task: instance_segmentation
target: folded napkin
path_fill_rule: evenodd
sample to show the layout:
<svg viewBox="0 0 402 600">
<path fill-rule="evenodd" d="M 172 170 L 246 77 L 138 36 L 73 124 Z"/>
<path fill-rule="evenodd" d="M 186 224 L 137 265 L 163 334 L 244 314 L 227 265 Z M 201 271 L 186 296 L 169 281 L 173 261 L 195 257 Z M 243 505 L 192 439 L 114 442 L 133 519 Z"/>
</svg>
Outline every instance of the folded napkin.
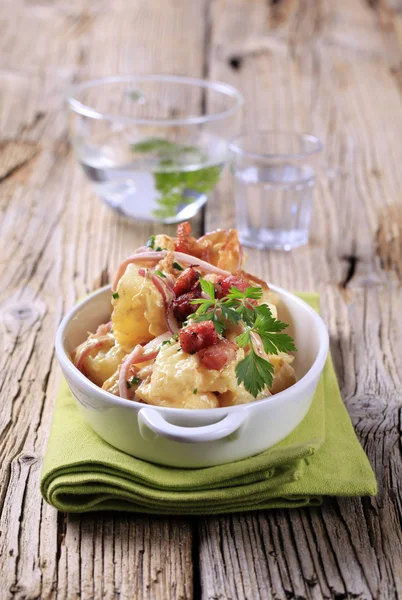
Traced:
<svg viewBox="0 0 402 600">
<path fill-rule="evenodd" d="M 271 508 L 319 505 L 324 495 L 347 496 L 375 495 L 377 490 L 376 481 L 369 462 L 358 441 L 340 395 L 332 362 L 329 356 L 311 407 L 303 422 L 283 441 L 259 455 L 229 464 L 199 469 L 181 469 L 148 463 L 117 450 L 101 439 L 83 420 L 67 384 L 63 380 L 57 397 L 51 429 L 41 477 L 41 492 L 46 501 L 61 511 L 82 512 L 101 510 L 126 510 L 136 512 L 163 514 L 214 514 Z M 318 311 L 319 300 L 317 294 L 299 294 Z"/>
</svg>

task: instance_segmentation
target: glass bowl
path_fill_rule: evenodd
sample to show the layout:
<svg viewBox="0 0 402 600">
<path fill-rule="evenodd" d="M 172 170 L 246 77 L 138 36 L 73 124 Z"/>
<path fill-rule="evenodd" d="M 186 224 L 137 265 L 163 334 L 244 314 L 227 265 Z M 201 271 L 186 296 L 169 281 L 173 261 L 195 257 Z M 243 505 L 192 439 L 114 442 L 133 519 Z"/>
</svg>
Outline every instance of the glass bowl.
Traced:
<svg viewBox="0 0 402 600">
<path fill-rule="evenodd" d="M 133 220 L 154 221 L 165 223 L 175 223 L 193 217 L 204 204 L 219 180 L 223 169 L 229 157 L 228 142 L 236 130 L 243 99 L 238 91 L 227 84 L 180 76 L 162 75 L 111 76 L 74 85 L 68 97 L 70 138 L 78 160 L 99 196 L 117 212 Z"/>
</svg>

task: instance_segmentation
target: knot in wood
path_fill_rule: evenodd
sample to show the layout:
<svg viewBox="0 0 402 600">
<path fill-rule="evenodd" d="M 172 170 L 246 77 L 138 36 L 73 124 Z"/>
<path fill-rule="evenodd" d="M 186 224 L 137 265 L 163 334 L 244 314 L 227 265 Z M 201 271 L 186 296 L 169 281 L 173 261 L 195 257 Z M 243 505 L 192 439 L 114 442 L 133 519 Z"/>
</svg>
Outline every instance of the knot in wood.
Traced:
<svg viewBox="0 0 402 600">
<path fill-rule="evenodd" d="M 22 453 L 18 459 L 18 461 L 21 465 L 30 466 L 36 462 L 37 462 L 38 458 L 36 454 L 30 453 Z"/>
</svg>

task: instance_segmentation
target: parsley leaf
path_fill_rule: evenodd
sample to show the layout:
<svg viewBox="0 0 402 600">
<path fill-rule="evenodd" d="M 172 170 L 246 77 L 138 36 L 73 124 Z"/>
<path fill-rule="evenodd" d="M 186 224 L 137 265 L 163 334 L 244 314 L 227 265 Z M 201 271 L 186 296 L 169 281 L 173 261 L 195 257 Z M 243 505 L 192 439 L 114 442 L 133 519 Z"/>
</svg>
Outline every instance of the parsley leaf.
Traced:
<svg viewBox="0 0 402 600">
<path fill-rule="evenodd" d="M 215 291 L 213 283 L 205 279 L 201 278 L 199 279 L 202 291 L 212 300 L 216 299 L 215 298 Z"/>
<path fill-rule="evenodd" d="M 190 204 L 198 199 L 200 194 L 208 194 L 216 185 L 219 180 L 221 172 L 221 166 L 210 166 L 189 171 L 187 169 L 193 165 L 199 165 L 205 163 L 209 157 L 197 147 L 185 145 L 160 138 L 150 138 L 131 145 L 133 152 L 152 155 L 158 160 L 158 164 L 153 173 L 155 188 L 160 195 L 155 199 L 161 208 L 153 211 L 154 216 L 164 219 L 176 216 L 181 205 Z"/>
<path fill-rule="evenodd" d="M 185 269 L 177 262 L 173 262 L 172 265 L 176 270 L 182 271 Z"/>
<path fill-rule="evenodd" d="M 268 306 L 263 304 L 263 305 L 256 307 L 255 311 L 257 314 L 253 329 L 260 337 L 264 347 L 264 352 L 272 354 L 277 354 L 280 352 L 285 352 L 296 351 L 297 349 L 292 338 L 287 334 L 281 333 L 288 325 L 274 318 Z"/>
<path fill-rule="evenodd" d="M 113 298 L 114 299 L 119 299 L 119 294 L 116 292 L 112 294 Z"/>
<path fill-rule="evenodd" d="M 222 314 L 223 317 L 227 320 L 232 322 L 237 323 L 242 319 L 241 314 L 233 307 L 222 303 L 220 306 Z"/>
<path fill-rule="evenodd" d="M 255 316 L 254 315 L 254 308 L 250 301 L 251 300 L 259 300 L 262 296 L 262 289 L 259 287 L 249 287 L 243 292 L 232 286 L 227 295 L 227 303 L 231 306 L 236 306 L 236 311 L 239 316 L 239 320 L 241 320 L 245 323 L 250 326 L 254 323 Z"/>
<path fill-rule="evenodd" d="M 258 355 L 252 347 L 248 355 L 241 361 L 237 365 L 235 370 L 238 384 L 243 383 L 246 390 L 255 397 L 268 385 L 269 388 L 272 385 L 274 369 L 273 365 Z"/>
<path fill-rule="evenodd" d="M 236 288 L 237 287 L 232 286 L 229 291 L 226 297 L 231 300 L 236 299 L 244 301 L 245 300 L 254 299 L 259 300 L 262 296 L 262 291 L 261 287 L 247 287 L 244 293 Z"/>
<path fill-rule="evenodd" d="M 225 325 L 222 321 L 217 314 L 216 310 L 214 310 L 212 317 L 212 321 L 218 334 L 222 335 L 225 329 Z"/>
<path fill-rule="evenodd" d="M 154 274 L 160 276 L 158 277 L 166 278 L 166 276 L 163 272 L 159 270 L 155 270 Z"/>
</svg>

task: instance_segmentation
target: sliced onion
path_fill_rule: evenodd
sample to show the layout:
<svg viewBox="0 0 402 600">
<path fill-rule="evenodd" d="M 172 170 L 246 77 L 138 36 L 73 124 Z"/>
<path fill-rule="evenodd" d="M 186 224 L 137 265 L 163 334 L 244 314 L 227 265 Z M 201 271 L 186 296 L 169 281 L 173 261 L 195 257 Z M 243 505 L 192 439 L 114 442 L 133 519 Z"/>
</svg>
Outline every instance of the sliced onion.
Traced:
<svg viewBox="0 0 402 600">
<path fill-rule="evenodd" d="M 83 371 L 83 362 L 88 355 L 95 349 L 99 349 L 107 343 L 112 343 L 114 342 L 113 338 L 109 335 L 104 335 L 97 338 L 92 338 L 88 340 L 79 346 L 78 347 L 75 352 L 73 361 L 78 370 Z"/>
<path fill-rule="evenodd" d="M 135 346 L 132 352 L 128 354 L 122 363 L 119 374 L 119 396 L 128 400 L 128 390 L 127 386 L 128 374 L 130 367 L 134 364 L 138 364 L 152 360 L 158 355 L 160 344 L 170 338 L 171 336 L 170 332 L 165 332 L 150 342 L 144 347 L 139 344 Z"/>
<path fill-rule="evenodd" d="M 164 274 L 166 275 L 166 283 L 169 288 L 173 291 L 174 286 L 175 282 L 175 280 L 172 275 L 168 274 Z"/>
<path fill-rule="evenodd" d="M 101 336 L 105 335 L 111 331 L 112 327 L 112 321 L 107 322 L 109 323 L 102 324 L 98 327 L 95 333 L 96 336 Z"/>
<path fill-rule="evenodd" d="M 162 296 L 164 302 L 165 308 L 166 323 L 169 330 L 171 334 L 178 333 L 179 329 L 177 322 L 173 314 L 173 301 L 176 296 L 172 289 L 164 279 L 154 273 L 152 276 L 152 280 L 155 285 Z"/>
<path fill-rule="evenodd" d="M 174 293 L 162 277 L 159 276 L 154 273 L 151 277 L 152 281 L 162 296 L 164 303 L 166 308 L 171 303 L 175 296 Z"/>
<path fill-rule="evenodd" d="M 166 315 L 166 320 L 168 328 L 171 334 L 174 335 L 178 333 L 179 331 L 179 327 L 176 318 L 174 317 L 173 310 L 173 304 L 171 303 L 167 310 Z"/>
<path fill-rule="evenodd" d="M 211 273 L 223 276 L 229 276 L 233 274 L 230 272 L 219 268 L 209 263 L 187 254 L 179 252 L 174 252 L 174 256 L 177 261 L 186 265 L 191 265 L 199 267 L 203 271 L 207 273 Z"/>
<path fill-rule="evenodd" d="M 269 362 L 269 358 L 264 349 L 262 341 L 259 335 L 254 332 L 250 332 L 250 338 L 252 339 L 253 345 L 254 348 L 258 355 L 263 358 Z"/>
<path fill-rule="evenodd" d="M 128 257 L 120 264 L 112 286 L 112 291 L 115 291 L 119 281 L 129 264 L 141 264 L 145 263 L 149 266 L 153 266 L 156 264 L 167 255 L 168 251 L 163 250 L 158 252 L 155 251 L 143 252 L 139 254 L 134 254 Z M 231 276 L 230 272 L 214 266 L 207 262 L 185 253 L 177 252 L 171 252 L 175 260 L 187 266 L 192 265 L 198 266 L 203 272 L 217 274 L 223 276 Z"/>
</svg>

